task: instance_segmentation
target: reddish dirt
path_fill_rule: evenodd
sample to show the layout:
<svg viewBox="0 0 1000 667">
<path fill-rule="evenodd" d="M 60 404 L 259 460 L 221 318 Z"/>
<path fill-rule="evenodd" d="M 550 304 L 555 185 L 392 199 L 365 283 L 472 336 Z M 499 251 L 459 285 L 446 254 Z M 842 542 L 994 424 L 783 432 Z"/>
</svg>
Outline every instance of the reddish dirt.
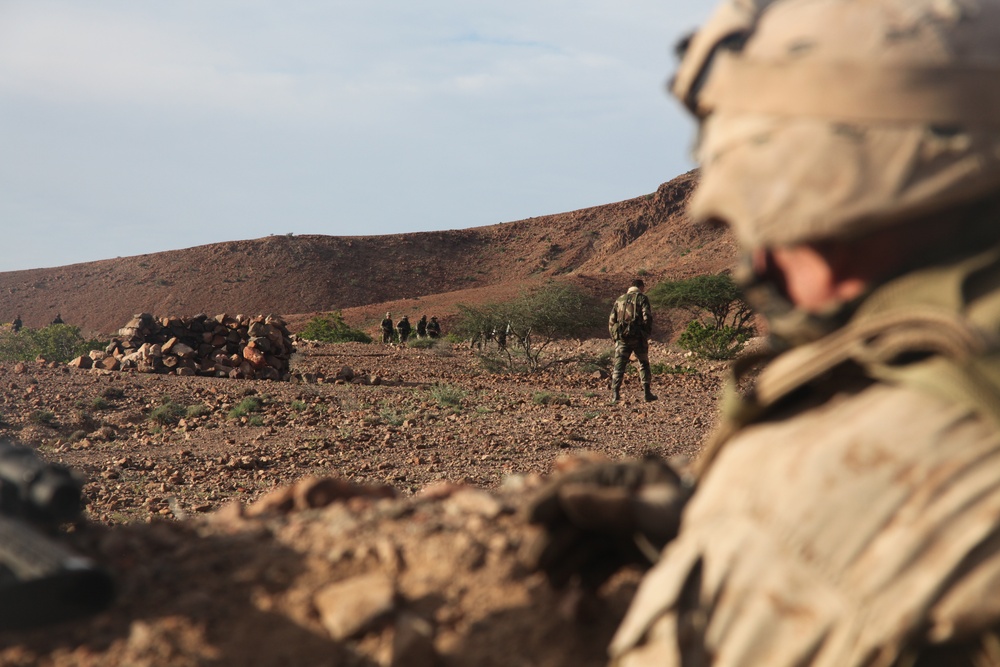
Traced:
<svg viewBox="0 0 1000 667">
<path fill-rule="evenodd" d="M 602 589 L 599 604 L 552 591 L 540 575 L 526 571 L 519 555 L 530 534 L 520 511 L 560 456 L 598 453 L 610 459 L 634 458 L 652 450 L 664 456 L 693 457 L 714 420 L 723 367 L 689 358 L 672 345 L 669 318 L 661 312 L 659 338 L 650 345 L 658 402 L 643 403 L 634 371 L 626 378 L 623 403 L 609 406 L 607 380 L 593 369 L 611 343 L 603 336 L 559 343 L 547 355 L 566 362 L 532 375 L 489 374 L 468 347 L 441 341 L 432 349 L 299 343 L 292 369 L 324 381 L 299 384 L 86 371 L 40 363 L 0 364 L 0 435 L 33 446 L 44 459 L 69 465 L 85 474 L 86 517 L 55 537 L 109 569 L 118 584 L 115 602 L 104 613 L 36 630 L 0 631 L 0 665 L 602 665 L 606 645 L 630 598 L 639 574 L 628 570 Z M 93 332 L 111 332 L 138 311 L 183 315 L 199 312 L 297 312 L 287 317 L 293 331 L 316 312 L 341 308 L 350 323 L 373 328 L 384 311 L 437 314 L 446 322 L 459 305 L 499 301 L 550 277 L 564 277 L 610 300 L 639 268 L 655 280 L 726 269 L 735 258 L 731 240 L 719 231 L 694 229 L 679 212 L 695 176 L 688 173 L 646 198 L 484 229 L 387 237 L 277 237 L 42 270 L 0 274 L 0 312 L 21 313 L 27 326 L 45 325 L 55 312 Z M 160 423 L 154 418 L 167 400 L 188 412 L 178 423 Z M 345 365 L 365 382 L 333 381 Z M 258 409 L 241 415 L 233 410 L 254 398 Z M 340 479 L 332 493 L 314 478 Z M 373 601 L 382 603 L 379 614 L 360 609 Z M 361 585 L 362 593 L 336 587 L 344 582 Z M 345 631 L 343 622 L 369 620 Z"/>
</svg>

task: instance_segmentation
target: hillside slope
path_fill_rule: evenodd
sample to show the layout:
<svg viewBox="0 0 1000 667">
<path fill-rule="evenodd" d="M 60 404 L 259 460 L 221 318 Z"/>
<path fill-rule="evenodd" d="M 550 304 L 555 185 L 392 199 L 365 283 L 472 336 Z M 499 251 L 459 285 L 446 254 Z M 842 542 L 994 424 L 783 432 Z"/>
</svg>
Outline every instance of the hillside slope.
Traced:
<svg viewBox="0 0 1000 667">
<path fill-rule="evenodd" d="M 314 235 L 265 237 L 58 267 L 0 273 L 0 321 L 10 321 L 19 313 L 27 327 L 45 326 L 57 315 L 89 332 L 113 333 L 136 312 L 183 316 L 204 313 L 280 313 L 300 322 L 306 314 L 339 308 L 355 324 L 367 324 L 386 308 L 403 309 L 433 311 L 446 319 L 458 303 L 476 303 L 505 298 L 536 282 L 565 275 L 602 297 L 618 291 L 635 272 L 646 272 L 653 280 L 723 270 L 731 266 L 736 253 L 730 236 L 724 231 L 693 226 L 683 211 L 696 180 L 696 172 L 688 172 L 659 187 L 655 193 L 617 203 L 490 226 L 460 230 L 372 236 L 340 237 Z"/>
</svg>

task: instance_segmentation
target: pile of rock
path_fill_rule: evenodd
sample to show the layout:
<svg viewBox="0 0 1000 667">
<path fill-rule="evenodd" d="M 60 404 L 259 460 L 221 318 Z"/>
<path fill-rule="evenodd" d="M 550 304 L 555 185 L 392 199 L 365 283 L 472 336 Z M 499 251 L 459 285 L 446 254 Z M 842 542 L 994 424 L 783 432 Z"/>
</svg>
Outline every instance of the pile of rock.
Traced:
<svg viewBox="0 0 1000 667">
<path fill-rule="evenodd" d="M 277 316 L 218 315 L 214 317 L 202 314 L 189 318 L 157 318 L 146 312 L 134 316 L 111 341 L 105 351 L 93 351 L 68 363 L 72 367 L 146 372 L 250 379 L 289 380 L 290 355 L 294 350 L 290 334 L 284 322 Z"/>
</svg>

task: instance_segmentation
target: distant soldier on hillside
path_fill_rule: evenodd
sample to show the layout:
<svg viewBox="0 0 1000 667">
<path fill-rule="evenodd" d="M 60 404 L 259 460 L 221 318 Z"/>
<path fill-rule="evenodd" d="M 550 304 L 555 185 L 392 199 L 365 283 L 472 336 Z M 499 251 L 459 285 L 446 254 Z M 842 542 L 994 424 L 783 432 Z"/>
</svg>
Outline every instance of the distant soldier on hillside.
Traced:
<svg viewBox="0 0 1000 667">
<path fill-rule="evenodd" d="M 19 332 L 23 325 L 20 314 L 18 314 L 15 318 L 12 323 L 12 329 L 15 333 Z"/>
<path fill-rule="evenodd" d="M 440 325 L 438 321 L 436 316 L 432 316 L 431 321 L 427 324 L 427 328 L 426 330 L 429 337 L 433 339 L 440 337 L 441 331 Z"/>
<path fill-rule="evenodd" d="M 422 315 L 416 326 L 416 334 L 418 339 L 426 338 L 427 332 L 427 315 Z"/>
<path fill-rule="evenodd" d="M 64 324 L 64 322 L 61 317 L 61 314 L 57 313 L 51 324 L 54 325 Z"/>
<path fill-rule="evenodd" d="M 408 315 L 404 315 L 399 321 L 396 326 L 398 334 L 399 342 L 404 345 L 407 341 L 412 329 L 408 319 Z"/>
<path fill-rule="evenodd" d="M 395 333 L 393 320 L 391 318 L 391 313 L 387 312 L 381 323 L 382 339 L 382 344 L 391 344 L 394 340 L 394 335 Z"/>
<path fill-rule="evenodd" d="M 653 323 L 649 298 L 643 292 L 645 283 L 640 279 L 634 279 L 627 292 L 616 300 L 609 318 L 609 332 L 615 344 L 615 351 L 612 375 L 612 391 L 611 402 L 616 403 L 620 397 L 619 393 L 626 367 L 634 353 L 639 366 L 639 374 L 643 389 L 645 402 L 654 401 L 658 398 L 650 391 L 651 373 L 648 355 L 648 339 L 651 333 Z"/>
</svg>

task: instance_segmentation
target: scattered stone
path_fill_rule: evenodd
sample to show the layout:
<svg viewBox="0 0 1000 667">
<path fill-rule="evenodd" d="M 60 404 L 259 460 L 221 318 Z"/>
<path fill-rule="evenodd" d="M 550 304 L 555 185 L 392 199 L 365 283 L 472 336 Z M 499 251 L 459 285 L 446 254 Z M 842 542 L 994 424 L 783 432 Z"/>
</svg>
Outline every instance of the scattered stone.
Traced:
<svg viewBox="0 0 1000 667">
<path fill-rule="evenodd" d="M 391 614 L 395 607 L 395 591 L 393 582 L 383 573 L 372 573 L 358 576 L 326 586 L 317 592 L 313 600 L 322 624 L 333 639 L 339 641 L 360 635 L 374 628 Z"/>
<path fill-rule="evenodd" d="M 93 360 L 88 356 L 78 356 L 66 364 L 71 368 L 90 369 L 93 365 Z"/>
<path fill-rule="evenodd" d="M 464 488 L 453 493 L 448 501 L 450 510 L 455 510 L 462 513 L 473 514 L 488 519 L 494 519 L 504 511 L 504 506 L 495 496 L 485 491 L 472 488 Z"/>
<path fill-rule="evenodd" d="M 354 498 L 364 498 L 375 499 L 396 497 L 396 491 L 389 485 L 360 485 L 340 478 L 326 477 L 322 478 L 308 477 L 293 485 L 280 488 L 265 495 L 246 509 L 247 516 L 259 516 L 265 514 L 286 514 L 291 512 L 325 507 L 337 501 L 344 501 Z"/>
</svg>

